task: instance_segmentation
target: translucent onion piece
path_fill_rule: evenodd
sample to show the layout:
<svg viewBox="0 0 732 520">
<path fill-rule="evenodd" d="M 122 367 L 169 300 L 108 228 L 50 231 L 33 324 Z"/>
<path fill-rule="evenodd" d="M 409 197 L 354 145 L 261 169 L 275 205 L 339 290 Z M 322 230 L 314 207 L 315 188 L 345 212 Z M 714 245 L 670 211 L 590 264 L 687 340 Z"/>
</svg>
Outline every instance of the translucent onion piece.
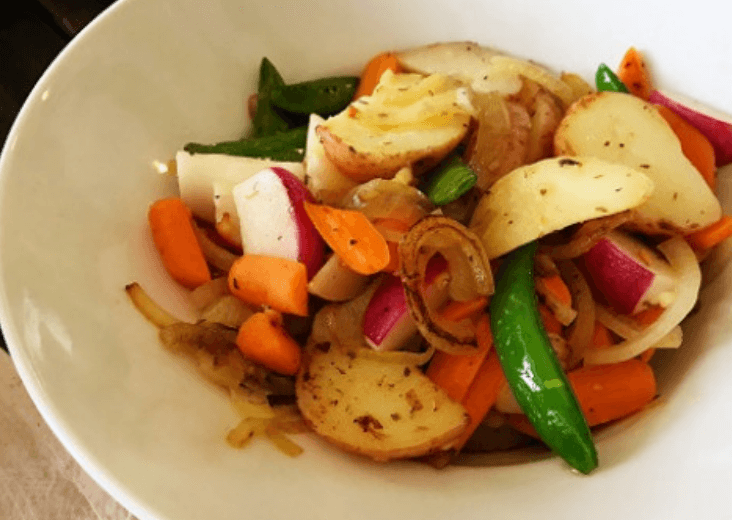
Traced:
<svg viewBox="0 0 732 520">
<path fill-rule="evenodd" d="M 212 304 L 222 296 L 229 294 L 228 284 L 228 280 L 226 276 L 221 276 L 223 277 L 214 278 L 192 290 L 190 294 L 190 300 L 196 310 L 201 311 Z"/>
<path fill-rule="evenodd" d="M 206 260 L 209 264 L 224 272 L 228 273 L 235 260 L 239 257 L 222 247 L 216 244 L 207 236 L 205 232 L 196 225 L 194 225 L 194 231 L 199 244 Z"/>
<path fill-rule="evenodd" d="M 559 267 L 562 277 L 567 283 L 575 306 L 577 310 L 577 316 L 573 323 L 567 338 L 567 344 L 572 352 L 567 362 L 568 367 L 574 367 L 582 360 L 587 349 L 592 341 L 596 316 L 596 305 L 589 286 L 582 272 L 570 261 L 560 262 Z"/>
<path fill-rule="evenodd" d="M 479 238 L 465 227 L 453 220 L 442 216 L 427 216 L 412 227 L 400 244 L 401 274 L 409 311 L 423 337 L 436 349 L 455 354 L 475 353 L 477 349 L 474 326 L 469 319 L 454 322 L 441 318 L 437 308 L 433 308 L 425 299 L 425 274 L 428 262 L 438 252 L 447 260 L 450 277 L 449 293 L 453 300 L 462 301 L 492 294 L 494 289 L 493 279 L 488 257 Z"/>
<path fill-rule="evenodd" d="M 658 248 L 668 260 L 677 277 L 678 290 L 676 299 L 655 322 L 643 330 L 637 337 L 626 340 L 617 345 L 600 350 L 596 350 L 586 353 L 584 360 L 586 364 L 602 364 L 615 363 L 632 358 L 658 343 L 674 329 L 693 308 L 696 303 L 701 282 L 701 272 L 694 253 L 683 238 L 676 236 L 660 244 Z"/>
<path fill-rule="evenodd" d="M 181 322 L 171 315 L 151 298 L 136 281 L 125 286 L 125 290 L 133 303 L 140 313 L 156 326 L 160 328 Z"/>
<path fill-rule="evenodd" d="M 598 321 L 612 332 L 624 339 L 635 339 L 643 331 L 636 322 L 629 317 L 624 315 L 620 315 L 603 305 L 596 304 L 596 317 Z"/>
<path fill-rule="evenodd" d="M 419 190 L 396 180 L 375 179 L 355 187 L 344 197 L 343 204 L 345 208 L 358 210 L 363 213 L 373 222 L 379 220 L 394 220 L 403 222 L 409 227 L 432 211 L 434 207 L 425 194 Z"/>
<path fill-rule="evenodd" d="M 590 220 L 584 223 L 573 235 L 568 243 L 559 245 L 542 245 L 541 252 L 547 254 L 556 260 L 566 260 L 578 257 L 582 255 L 588 251 L 607 234 L 622 225 L 632 220 L 634 215 L 632 210 L 628 210 L 617 214 L 605 217 Z"/>
</svg>

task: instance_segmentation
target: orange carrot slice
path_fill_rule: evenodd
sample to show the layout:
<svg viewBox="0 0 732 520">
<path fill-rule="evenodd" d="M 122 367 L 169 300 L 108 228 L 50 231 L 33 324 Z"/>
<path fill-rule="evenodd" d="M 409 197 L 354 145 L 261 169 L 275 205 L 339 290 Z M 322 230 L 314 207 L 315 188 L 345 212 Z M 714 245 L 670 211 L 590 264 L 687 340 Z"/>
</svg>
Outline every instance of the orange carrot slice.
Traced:
<svg viewBox="0 0 732 520">
<path fill-rule="evenodd" d="M 497 355 L 495 351 L 491 351 L 481 366 L 465 396 L 461 403 L 466 410 L 470 418 L 469 424 L 461 435 L 455 445 L 456 449 L 460 450 L 472 435 L 496 401 L 501 388 L 506 381 Z"/>
<path fill-rule="evenodd" d="M 325 241 L 348 267 L 360 274 L 369 275 L 381 271 L 389 264 L 390 256 L 388 244 L 384 238 L 364 214 L 358 211 L 338 209 L 328 206 L 305 202 L 304 207 L 315 227 Z"/>
<path fill-rule="evenodd" d="M 716 190 L 716 161 L 714 148 L 710 141 L 695 127 L 670 109 L 664 106 L 658 105 L 657 108 L 659 113 L 666 121 L 678 137 L 682 147 L 682 151 L 688 160 L 695 166 L 712 190 Z"/>
<path fill-rule="evenodd" d="M 391 53 L 381 53 L 371 59 L 362 72 L 357 90 L 354 96 L 354 100 L 362 96 L 372 94 L 381 77 L 386 70 L 391 70 L 395 73 L 401 72 L 401 67 L 395 55 Z"/>
<path fill-rule="evenodd" d="M 687 241 L 692 247 L 698 251 L 703 251 L 708 250 L 717 245 L 732 235 L 732 216 L 724 215 L 719 221 L 705 228 L 690 234 L 685 237 Z"/>
<path fill-rule="evenodd" d="M 161 256 L 163 263 L 167 270 L 174 279 L 185 287 L 192 289 L 206 282 L 211 280 L 211 274 L 203 253 L 199 244 L 194 230 L 191 211 L 180 198 L 168 198 L 156 201 L 150 208 L 148 214 L 148 219 L 154 242 Z"/>
<path fill-rule="evenodd" d="M 545 277 L 540 277 L 537 281 L 554 299 L 565 306 L 570 307 L 572 302 L 571 294 L 563 279 L 557 274 Z"/>
<path fill-rule="evenodd" d="M 479 296 L 473 299 L 462 301 L 450 301 L 439 313 L 441 318 L 450 321 L 458 322 L 464 319 L 473 317 L 484 310 L 488 304 L 488 299 L 484 296 Z"/>
<path fill-rule="evenodd" d="M 267 305 L 281 312 L 303 316 L 307 316 L 308 312 L 307 270 L 304 264 L 285 259 L 258 255 L 244 255 L 235 261 L 229 273 L 228 280 L 230 292 L 242 300 L 252 305 Z"/>
<path fill-rule="evenodd" d="M 618 77 L 626 86 L 631 93 L 647 101 L 652 90 L 650 76 L 642 56 L 634 47 L 630 47 L 622 59 L 618 72 Z"/>
<path fill-rule="evenodd" d="M 440 387 L 446 391 L 449 397 L 456 401 L 461 402 L 467 393 L 470 386 L 477 374 L 490 349 L 491 344 L 489 318 L 484 314 L 478 322 L 476 332 L 480 350 L 477 354 L 467 355 L 456 355 L 438 351 L 434 354 L 426 372 L 427 377 Z"/>
<path fill-rule="evenodd" d="M 547 306 L 543 304 L 539 304 L 538 308 L 539 308 L 540 315 L 544 326 L 547 333 L 552 333 L 556 334 L 561 335 L 563 328 L 561 323 Z"/>
<path fill-rule="evenodd" d="M 300 346 L 288 334 L 283 327 L 283 316 L 278 312 L 271 309 L 263 312 L 255 313 L 242 324 L 237 335 L 236 343 L 241 352 L 247 357 L 278 373 L 286 375 L 293 375 L 297 373 L 300 365 L 302 356 Z"/>
<path fill-rule="evenodd" d="M 657 389 L 654 373 L 648 364 L 637 359 L 633 359 L 614 364 L 586 366 L 569 372 L 567 376 L 587 421 L 589 426 L 595 426 L 627 416 L 641 409 L 652 401 L 656 395 Z M 536 432 L 524 415 L 513 415 L 508 418 L 510 424 L 523 432 L 536 436 Z"/>
<path fill-rule="evenodd" d="M 606 348 L 611 346 L 615 343 L 611 334 L 608 328 L 598 321 L 595 321 L 594 329 L 591 343 L 589 348 L 597 349 L 601 349 Z"/>
</svg>

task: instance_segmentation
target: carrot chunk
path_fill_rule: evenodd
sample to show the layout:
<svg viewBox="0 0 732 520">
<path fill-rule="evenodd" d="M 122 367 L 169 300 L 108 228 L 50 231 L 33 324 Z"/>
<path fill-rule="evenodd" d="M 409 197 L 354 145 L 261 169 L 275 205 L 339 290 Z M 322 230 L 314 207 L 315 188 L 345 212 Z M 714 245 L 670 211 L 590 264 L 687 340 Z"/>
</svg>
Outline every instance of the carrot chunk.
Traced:
<svg viewBox="0 0 732 520">
<path fill-rule="evenodd" d="M 333 207 L 305 202 L 304 207 L 315 227 L 325 241 L 348 267 L 360 274 L 369 275 L 380 271 L 386 268 L 390 261 L 390 251 L 386 240 L 363 213 L 358 211 L 338 209 Z"/>
<path fill-rule="evenodd" d="M 267 305 L 281 312 L 307 317 L 308 311 L 307 270 L 304 264 L 286 259 L 256 255 L 244 255 L 235 261 L 229 273 L 228 279 L 229 289 L 231 293 L 247 303 L 254 305 Z"/>
<path fill-rule="evenodd" d="M 185 287 L 192 289 L 206 282 L 211 280 L 211 274 L 203 253 L 199 244 L 194 230 L 191 211 L 179 198 L 159 199 L 151 205 L 148 214 L 148 220 L 155 245 L 161 256 L 164 266 L 173 278 Z"/>
<path fill-rule="evenodd" d="M 386 70 L 391 70 L 395 73 L 401 72 L 401 67 L 395 55 L 391 53 L 382 53 L 373 57 L 365 67 L 361 75 L 359 85 L 353 99 L 357 99 L 363 96 L 372 94 L 381 77 Z"/>
<path fill-rule="evenodd" d="M 301 351 L 300 347 L 283 328 L 283 317 L 279 312 L 270 309 L 263 312 L 255 313 L 242 324 L 237 335 L 236 342 L 237 346 L 244 355 L 274 371 L 286 375 L 293 375 L 297 373 L 301 362 Z"/>
</svg>

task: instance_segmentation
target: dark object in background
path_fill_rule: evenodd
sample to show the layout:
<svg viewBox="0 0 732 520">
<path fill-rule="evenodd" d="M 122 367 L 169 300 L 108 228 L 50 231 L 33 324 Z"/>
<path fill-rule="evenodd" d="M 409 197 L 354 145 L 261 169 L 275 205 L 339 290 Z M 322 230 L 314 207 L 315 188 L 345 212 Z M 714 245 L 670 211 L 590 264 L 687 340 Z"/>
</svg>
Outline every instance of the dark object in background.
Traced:
<svg viewBox="0 0 732 520">
<path fill-rule="evenodd" d="M 48 66 L 69 41 L 87 24 L 113 2 L 109 0 L 29 0 L 23 5 L 6 11 L 0 23 L 0 105 L 0 141 L 4 144 L 8 133 L 21 107 L 37 81 Z M 8 351 L 4 341 L 0 335 L 0 348 Z"/>
</svg>

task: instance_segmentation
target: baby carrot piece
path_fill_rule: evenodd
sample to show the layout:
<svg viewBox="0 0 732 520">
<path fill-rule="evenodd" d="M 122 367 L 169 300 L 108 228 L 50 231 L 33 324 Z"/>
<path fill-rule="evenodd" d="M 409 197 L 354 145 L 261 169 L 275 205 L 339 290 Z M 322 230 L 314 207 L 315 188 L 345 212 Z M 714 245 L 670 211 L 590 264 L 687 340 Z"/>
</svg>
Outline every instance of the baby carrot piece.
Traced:
<svg viewBox="0 0 732 520">
<path fill-rule="evenodd" d="M 632 94 L 647 101 L 652 90 L 650 76 L 642 56 L 634 47 L 630 47 L 623 58 L 619 67 L 617 76 L 627 87 Z"/>
<path fill-rule="evenodd" d="M 716 190 L 716 161 L 714 147 L 707 138 L 696 128 L 670 109 L 664 106 L 656 106 L 659 113 L 666 121 L 679 139 L 682 147 L 682 151 L 686 157 L 697 169 L 711 188 Z"/>
<path fill-rule="evenodd" d="M 648 364 L 637 359 L 632 359 L 619 363 L 587 366 L 569 372 L 567 376 L 589 426 L 595 426 L 627 416 L 641 409 L 653 400 L 657 391 L 655 377 L 651 368 Z M 536 436 L 535 432 L 524 415 L 514 415 L 509 418 L 509 423 L 521 431 Z"/>
<path fill-rule="evenodd" d="M 398 253 L 399 245 L 397 242 L 387 241 L 387 244 L 389 251 L 390 258 L 388 264 L 382 269 L 386 272 L 397 274 L 401 266 L 400 262 L 400 258 Z"/>
<path fill-rule="evenodd" d="M 719 221 L 705 228 L 690 234 L 685 237 L 688 243 L 695 249 L 699 251 L 707 250 L 719 244 L 726 239 L 732 236 L 732 216 L 724 215 Z"/>
<path fill-rule="evenodd" d="M 283 316 L 278 312 L 271 309 L 263 312 L 255 313 L 242 324 L 237 335 L 236 343 L 240 351 L 247 357 L 278 373 L 286 375 L 293 375 L 297 373 L 301 360 L 301 347 L 288 334 L 283 327 Z"/>
<path fill-rule="evenodd" d="M 543 304 L 538 305 L 540 315 L 544 326 L 547 332 L 556 334 L 561 335 L 562 331 L 562 325 L 552 312 L 547 306 Z"/>
<path fill-rule="evenodd" d="M 455 401 L 462 402 L 490 349 L 491 344 L 490 333 L 490 326 L 488 317 L 484 314 L 478 322 L 476 333 L 479 341 L 480 352 L 472 355 L 457 355 L 436 351 L 425 373 L 430 380 L 446 391 L 449 397 Z"/>
<path fill-rule="evenodd" d="M 313 204 L 306 201 L 304 205 L 306 212 L 317 230 L 325 241 L 347 266 L 358 273 L 368 275 L 381 271 L 389 264 L 390 254 L 387 242 L 365 215 L 359 211 L 338 209 L 329 206 Z"/>
<path fill-rule="evenodd" d="M 395 73 L 401 72 L 401 67 L 398 62 L 395 55 L 391 53 L 382 53 L 372 58 L 370 62 L 365 67 L 361 75 L 359 85 L 353 99 L 357 99 L 362 96 L 372 94 L 382 75 L 387 70 L 391 70 Z"/>
<path fill-rule="evenodd" d="M 303 316 L 307 316 L 308 312 L 307 270 L 304 264 L 285 259 L 258 255 L 244 255 L 235 261 L 229 272 L 228 283 L 230 292 L 245 302 L 254 305 L 267 305 L 281 312 Z"/>
<path fill-rule="evenodd" d="M 469 318 L 484 310 L 488 303 L 488 299 L 484 296 L 479 296 L 473 299 L 464 301 L 450 301 L 440 312 L 440 317 L 446 320 L 458 322 L 464 319 Z"/>
<path fill-rule="evenodd" d="M 609 347 L 613 345 L 614 343 L 612 336 L 609 330 L 603 324 L 596 320 L 595 322 L 592 340 L 589 348 L 597 349 L 601 349 Z"/>
<path fill-rule="evenodd" d="M 571 294 L 567 286 L 561 277 L 557 274 L 546 277 L 541 277 L 537 279 L 537 285 L 541 287 L 542 291 L 549 295 L 558 302 L 570 308 L 572 301 Z"/>
<path fill-rule="evenodd" d="M 632 316 L 633 320 L 637 322 L 643 329 L 656 321 L 663 313 L 665 309 L 660 306 L 656 305 L 648 308 Z"/>
<path fill-rule="evenodd" d="M 455 449 L 460 450 L 476 430 L 480 423 L 495 403 L 501 388 L 505 382 L 505 378 L 496 351 L 491 351 L 481 366 L 466 395 L 461 403 L 466 410 L 470 418 L 469 424 L 456 443 Z"/>
<path fill-rule="evenodd" d="M 178 198 L 168 198 L 156 201 L 150 208 L 148 214 L 148 219 L 154 242 L 169 273 L 175 280 L 187 288 L 192 289 L 206 282 L 211 280 L 211 274 L 194 231 L 191 210 Z"/>
</svg>

